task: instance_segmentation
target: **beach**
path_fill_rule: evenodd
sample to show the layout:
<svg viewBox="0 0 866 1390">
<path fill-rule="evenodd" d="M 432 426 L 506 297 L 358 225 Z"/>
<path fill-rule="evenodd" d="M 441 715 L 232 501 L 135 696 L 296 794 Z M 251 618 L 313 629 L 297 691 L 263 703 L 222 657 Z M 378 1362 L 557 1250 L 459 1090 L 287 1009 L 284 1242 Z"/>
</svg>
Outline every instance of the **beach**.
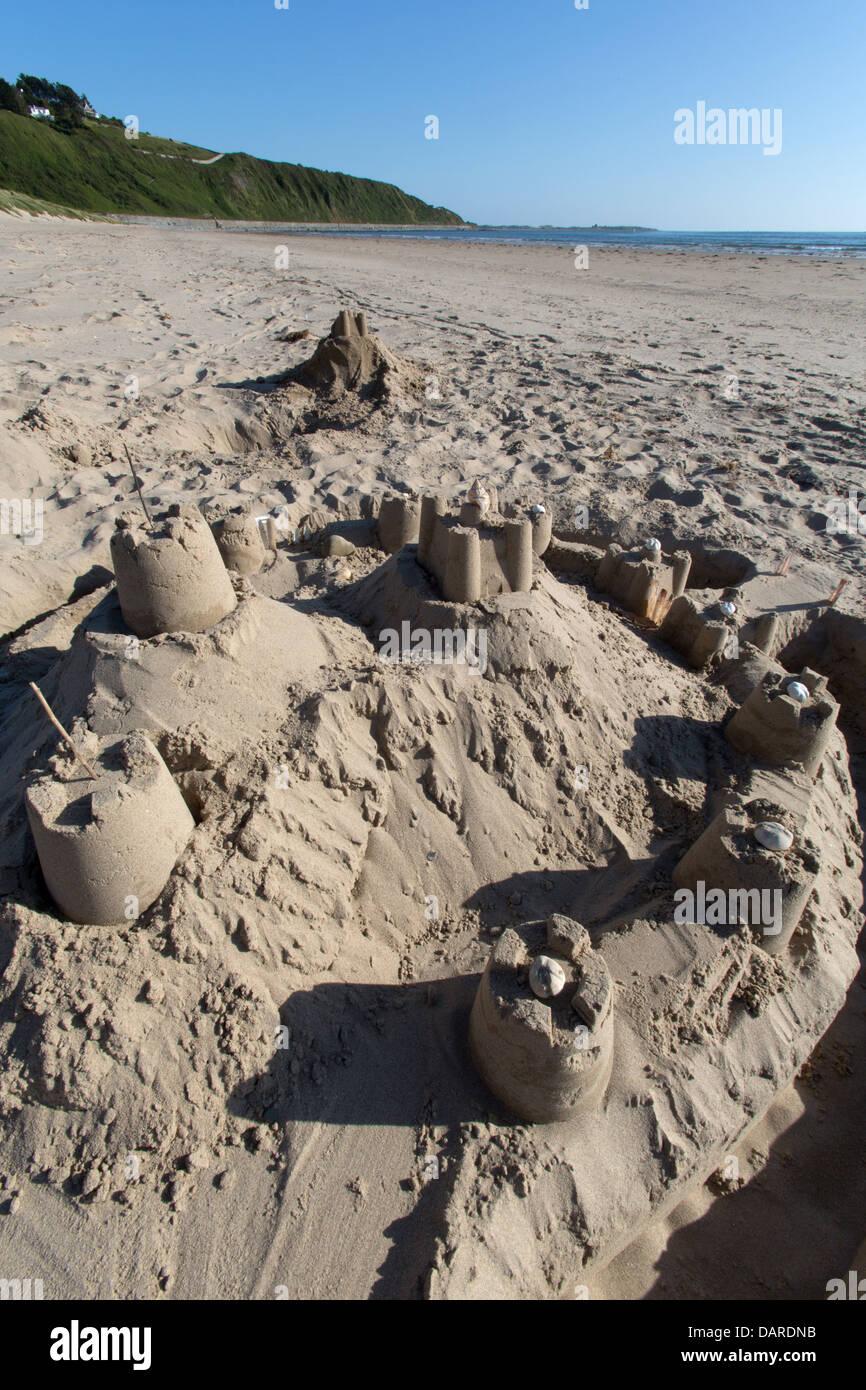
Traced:
<svg viewBox="0 0 866 1390">
<path fill-rule="evenodd" d="M 799 615 L 845 582 L 835 607 L 859 622 L 866 590 L 858 509 L 866 440 L 866 262 L 853 258 L 590 247 L 587 258 L 566 247 L 198 231 L 1 215 L 0 497 L 41 504 L 35 531 L 0 536 L 0 631 L 11 639 L 0 698 L 6 752 L 0 887 L 9 900 L 0 958 L 9 968 L 0 1023 L 13 1054 L 0 1095 L 17 1135 L 3 1150 L 4 1198 L 23 1197 L 0 1231 L 13 1265 L 44 1268 L 52 1297 L 510 1297 L 669 1298 L 817 1298 L 851 1267 L 864 1233 L 860 1116 L 866 1099 L 866 999 L 862 969 L 817 1053 L 791 1081 L 780 1062 L 751 1126 L 730 1146 L 745 1182 L 725 1192 L 702 1181 L 657 1200 L 635 1243 L 610 1230 L 610 1257 L 582 1271 L 552 1231 L 568 1209 L 566 1145 L 492 1120 L 470 1085 L 461 1026 L 492 938 L 521 897 L 568 901 L 569 886 L 544 887 L 544 874 L 568 871 L 571 835 L 601 859 L 624 851 L 635 862 L 670 828 L 682 836 L 703 807 L 696 731 L 727 711 L 721 688 L 645 648 L 606 606 L 590 619 L 544 577 L 551 642 L 603 652 L 594 670 L 553 653 L 548 704 L 542 658 L 515 681 L 525 707 L 485 692 L 476 721 L 402 679 L 374 704 L 368 645 L 349 581 L 375 597 L 377 558 L 289 562 L 260 577 L 249 621 L 226 638 L 234 666 L 224 687 L 219 651 L 191 644 L 187 665 L 173 665 L 161 644 L 151 685 L 114 685 L 98 661 L 58 665 L 114 579 L 109 545 L 118 512 L 137 508 L 130 458 L 149 506 L 243 504 L 256 515 L 286 507 L 290 529 L 367 516 L 384 493 L 461 492 L 476 479 L 552 510 L 556 535 L 593 542 L 692 544 L 700 554 L 747 556 L 771 577 L 790 559 L 789 642 L 797 643 Z M 69 718 L 87 717 L 120 732 L 135 693 L 171 744 L 172 771 L 209 778 L 192 848 L 150 927 L 132 932 L 129 961 L 104 930 L 92 952 L 50 914 L 21 825 L 21 781 L 52 743 L 25 690 L 28 679 L 46 682 Z M 370 331 L 413 372 L 389 409 L 314 407 L 284 386 L 342 309 L 365 314 Z M 540 1261 L 495 1229 L 477 1273 L 442 1252 L 481 1247 L 481 1207 L 462 1224 L 452 1208 L 467 1170 L 500 1147 L 492 1185 L 548 1184 L 533 1213 Z M 573 690 L 596 720 L 593 753 L 610 764 L 592 819 L 556 820 L 544 779 Z M 687 727 L 675 743 L 679 792 L 649 805 L 616 760 L 640 720 L 663 722 L 671 705 Z M 293 996 L 300 1094 L 290 1093 L 288 1126 L 265 1077 Z M 835 800 L 847 809 L 866 790 L 861 713 L 852 697 L 839 720 L 852 761 Z M 859 912 L 859 852 L 835 867 L 825 910 Z M 414 860 L 413 766 L 418 759 L 435 823 Z M 271 770 L 285 765 L 304 808 L 274 809 Z M 478 745 L 477 764 L 504 774 L 506 789 L 480 790 L 459 758 Z M 134 1151 L 143 1171 L 122 1201 L 123 1164 Z M 173 730 L 171 706 L 213 723 Z M 423 915 L 429 896 L 448 904 L 441 924 Z M 501 748 L 520 726 L 529 751 Z M 210 1021 L 232 1058 L 215 1060 Z M 259 1086 L 255 1126 L 245 1103 Z M 412 1027 L 430 1016 L 422 1045 Z"/>
<path fill-rule="evenodd" d="M 394 348 L 430 363 L 430 376 L 442 375 L 440 398 L 425 402 L 423 419 L 397 421 L 388 440 L 366 440 L 361 469 L 328 441 L 328 465 L 316 457 L 323 443 L 300 444 L 297 460 L 306 476 L 291 480 L 301 504 L 322 486 L 339 500 L 368 482 L 415 484 L 432 464 L 444 483 L 496 469 L 501 481 L 536 480 L 570 505 L 608 504 L 615 518 L 631 511 L 655 483 L 685 495 L 688 523 L 735 542 L 755 526 L 770 549 L 794 542 L 841 573 L 857 572 L 840 547 L 809 528 L 815 500 L 855 479 L 862 445 L 863 263 L 853 261 L 592 250 L 589 270 L 577 270 L 567 249 L 460 246 L 438 243 L 256 237 L 9 219 L 2 224 L 8 265 L 5 286 L 3 408 L 7 425 L 32 409 L 37 415 L 12 436 L 4 430 L 3 486 L 14 496 L 35 476 L 46 501 L 46 536 L 37 557 L 52 599 L 66 599 L 81 545 L 93 563 L 104 563 L 117 483 L 56 459 L 75 445 L 124 457 L 113 437 L 124 420 L 142 478 L 159 499 L 207 497 L 216 491 L 213 474 L 197 478 L 196 451 L 227 456 L 255 449 L 255 479 L 262 487 L 282 474 L 268 454 L 268 428 L 255 408 L 262 383 L 304 358 L 304 343 L 280 346 L 280 330 L 323 332 L 344 296 L 375 317 L 376 327 Z M 4 566 L 4 630 L 13 630 L 35 613 L 30 555 L 22 572 Z M 804 489 L 780 472 L 794 465 L 819 469 L 819 484 Z M 274 269 L 276 245 L 288 246 L 288 269 Z M 63 559 L 67 539 L 75 544 L 70 568 Z M 237 492 L 242 482 L 235 472 L 223 485 Z M 838 413 L 841 429 L 820 421 Z"/>
</svg>

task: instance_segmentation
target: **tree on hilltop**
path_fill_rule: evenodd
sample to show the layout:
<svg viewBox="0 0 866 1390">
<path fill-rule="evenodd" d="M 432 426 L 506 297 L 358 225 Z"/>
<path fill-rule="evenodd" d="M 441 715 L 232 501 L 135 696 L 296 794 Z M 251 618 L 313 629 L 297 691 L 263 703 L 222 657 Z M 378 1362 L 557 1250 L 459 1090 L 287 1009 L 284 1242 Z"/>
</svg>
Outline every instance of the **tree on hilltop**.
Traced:
<svg viewBox="0 0 866 1390">
<path fill-rule="evenodd" d="M 11 84 L 0 78 L 0 110 L 8 110 L 21 115 L 27 115 L 27 105 L 21 92 Z"/>
<path fill-rule="evenodd" d="M 18 77 L 18 88 L 27 104 L 38 106 L 51 107 L 56 97 L 55 84 L 34 75 L 28 75 L 21 73 Z"/>
<path fill-rule="evenodd" d="M 67 132 L 82 127 L 84 123 L 83 106 L 82 98 L 67 85 L 58 83 L 55 87 L 55 98 L 53 112 L 56 126 Z"/>
</svg>

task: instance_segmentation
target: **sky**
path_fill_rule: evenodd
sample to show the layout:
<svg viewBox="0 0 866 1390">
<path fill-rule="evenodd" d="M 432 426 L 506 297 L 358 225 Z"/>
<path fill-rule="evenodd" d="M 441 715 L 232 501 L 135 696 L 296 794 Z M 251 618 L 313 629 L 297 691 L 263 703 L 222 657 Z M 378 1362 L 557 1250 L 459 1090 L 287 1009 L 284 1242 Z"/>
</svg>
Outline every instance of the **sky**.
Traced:
<svg viewBox="0 0 866 1390">
<path fill-rule="evenodd" d="M 41 0 L 4 8 L 1 75 L 12 81 L 20 71 L 67 83 L 107 115 L 137 115 L 142 130 L 204 146 L 385 180 L 474 222 L 496 225 L 639 225 L 665 229 L 855 231 L 866 229 L 866 2 L 855 0 L 587 0 L 586 9 L 562 0 L 287 0 L 192 0 Z M 675 112 L 697 112 L 700 101 L 709 109 L 754 108 L 769 113 L 766 145 L 782 143 L 778 154 L 765 154 L 763 144 L 675 142 Z M 438 119 L 438 139 L 426 138 L 430 116 Z"/>
</svg>

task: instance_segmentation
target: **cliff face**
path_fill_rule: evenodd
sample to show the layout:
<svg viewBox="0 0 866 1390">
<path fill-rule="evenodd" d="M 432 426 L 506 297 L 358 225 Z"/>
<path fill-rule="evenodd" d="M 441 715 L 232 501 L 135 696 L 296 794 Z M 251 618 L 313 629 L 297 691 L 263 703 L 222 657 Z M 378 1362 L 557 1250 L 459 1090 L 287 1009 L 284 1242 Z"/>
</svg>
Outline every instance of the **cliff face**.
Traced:
<svg viewBox="0 0 866 1390">
<path fill-rule="evenodd" d="M 242 153 L 221 154 L 141 133 L 137 140 L 127 140 L 122 124 L 112 121 L 90 122 L 68 134 L 46 122 L 0 110 L 0 187 L 92 213 L 124 213 L 270 221 L 460 224 L 462 219 L 453 211 L 433 207 L 387 183 L 261 159 Z"/>
</svg>

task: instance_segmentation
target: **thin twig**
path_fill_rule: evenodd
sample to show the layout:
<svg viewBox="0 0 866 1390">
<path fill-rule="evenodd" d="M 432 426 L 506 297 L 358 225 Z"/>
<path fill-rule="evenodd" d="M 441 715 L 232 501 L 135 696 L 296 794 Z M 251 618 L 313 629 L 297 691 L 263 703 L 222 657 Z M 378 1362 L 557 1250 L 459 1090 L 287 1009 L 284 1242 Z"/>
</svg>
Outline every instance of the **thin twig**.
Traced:
<svg viewBox="0 0 866 1390">
<path fill-rule="evenodd" d="M 149 529 L 153 529 L 152 518 L 142 493 L 139 481 L 128 449 L 124 440 L 121 440 L 122 444 L 129 463 L 133 479 L 147 522 Z"/>
<path fill-rule="evenodd" d="M 61 735 L 71 749 L 76 758 L 82 763 L 92 779 L 97 780 L 97 776 L 90 765 L 79 751 L 68 733 L 63 727 L 54 714 L 39 688 L 33 682 L 29 682 L 29 686 L 37 697 L 49 719 Z"/>
</svg>

